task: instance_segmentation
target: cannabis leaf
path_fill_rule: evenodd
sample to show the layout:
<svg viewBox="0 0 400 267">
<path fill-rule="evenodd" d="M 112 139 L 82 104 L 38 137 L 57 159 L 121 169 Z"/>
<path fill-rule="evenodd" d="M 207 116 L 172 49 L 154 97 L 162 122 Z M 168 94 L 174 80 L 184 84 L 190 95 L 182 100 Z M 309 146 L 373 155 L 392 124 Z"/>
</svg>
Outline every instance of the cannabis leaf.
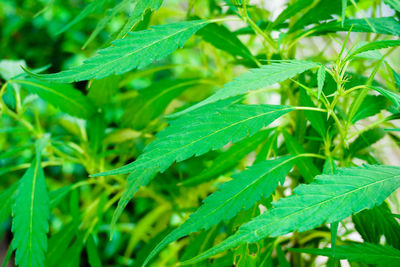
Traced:
<svg viewBox="0 0 400 267">
<path fill-rule="evenodd" d="M 64 32 L 77 23 L 81 21 L 91 14 L 96 12 L 102 9 L 109 1 L 110 0 L 97 0 L 99 1 L 94 1 L 89 4 L 80 12 L 78 16 L 77 16 L 71 21 L 58 31 L 57 34 L 60 34 Z"/>
<path fill-rule="evenodd" d="M 158 10 L 162 4 L 163 0 L 138 0 L 133 10 L 129 16 L 129 19 L 119 33 L 117 37 L 117 39 L 118 39 L 124 36 L 141 20 L 142 20 L 144 15 L 147 10 Z"/>
<path fill-rule="evenodd" d="M 257 133 L 252 136 L 241 141 L 236 143 L 227 150 L 216 157 L 213 161 L 212 165 L 208 168 L 207 168 L 199 174 L 191 178 L 184 180 L 180 185 L 184 186 L 188 186 L 197 185 L 201 183 L 206 182 L 220 174 L 225 172 L 235 167 L 238 162 L 246 155 L 258 147 L 261 143 L 267 139 L 269 134 L 271 133 L 271 129 L 267 129 Z"/>
<path fill-rule="evenodd" d="M 176 120 L 172 121 L 169 127 L 157 134 L 157 139 L 148 145 L 145 149 L 144 153 L 135 161 L 118 169 L 94 175 L 92 176 L 111 175 L 133 172 L 129 175 L 127 188 L 119 202 L 117 209 L 114 215 L 113 222 L 114 223 L 128 203 L 134 193 L 142 186 L 147 185 L 157 172 L 162 172 L 167 168 L 175 161 L 180 162 L 194 155 L 199 156 L 213 149 L 221 148 L 229 142 L 235 142 L 239 141 L 247 136 L 252 135 L 262 128 L 293 109 L 294 108 L 289 106 L 269 105 L 248 105 L 234 104 L 227 107 L 224 101 L 215 104 L 213 108 L 206 106 Z"/>
<path fill-rule="evenodd" d="M 140 129 L 144 127 L 152 120 L 159 116 L 166 108 L 169 102 L 181 94 L 185 90 L 191 87 L 198 85 L 206 84 L 206 81 L 198 79 L 177 79 L 175 80 L 164 80 L 154 83 L 148 87 L 138 91 L 138 96 L 127 103 L 125 111 L 121 119 L 123 125 L 131 126 L 136 129 Z"/>
<path fill-rule="evenodd" d="M 236 233 L 219 244 L 200 255 L 183 263 L 188 264 L 194 263 L 221 252 L 245 242 L 249 243 L 257 241 L 266 237 L 273 237 L 286 234 L 296 230 L 300 232 L 310 230 L 324 222 L 331 223 L 342 220 L 352 214 L 367 208 L 371 208 L 375 205 L 379 205 L 397 188 L 400 181 L 400 167 L 388 166 L 380 166 L 366 165 L 365 167 L 341 168 L 337 169 L 337 174 L 331 175 L 320 175 L 316 177 L 316 181 L 310 185 L 302 184 L 295 189 L 293 195 L 273 203 L 274 207 L 251 221 L 241 226 Z"/>
<path fill-rule="evenodd" d="M 235 56 L 240 56 L 253 62 L 258 63 L 247 47 L 241 42 L 239 38 L 226 27 L 222 25 L 219 25 L 215 23 L 212 23 L 198 31 L 197 35 L 202 36 L 203 40 L 215 46 L 215 47 L 225 51 Z"/>
<path fill-rule="evenodd" d="M 43 170 L 41 166 L 41 152 L 45 144 L 45 139 L 40 139 L 36 144 L 36 155 L 31 165 L 21 179 L 15 197 L 15 201 L 12 210 L 13 215 L 12 228 L 13 235 L 12 246 L 16 251 L 15 261 L 18 266 L 44 266 L 45 254 L 47 247 L 47 239 L 49 212 L 49 200 L 48 193 L 46 189 L 45 179 Z"/>
<path fill-rule="evenodd" d="M 354 58 L 357 55 L 364 52 L 381 49 L 391 47 L 399 46 L 400 44 L 400 40 L 378 40 L 380 41 L 369 42 L 356 48 L 355 50 L 351 50 L 347 56 L 346 56 L 345 60 L 350 60 Z"/>
<path fill-rule="evenodd" d="M 169 117 L 175 117 L 205 105 L 224 99 L 243 94 L 253 90 L 261 89 L 274 84 L 285 80 L 319 65 L 316 63 L 308 61 L 296 60 L 290 60 L 277 63 L 272 63 L 269 65 L 264 65 L 259 68 L 254 69 L 250 69 L 250 71 L 237 77 L 227 84 L 213 95 L 199 103 L 190 107 L 183 111 L 174 114 Z"/>
<path fill-rule="evenodd" d="M 246 170 L 234 176 L 232 180 L 220 186 L 219 190 L 204 200 L 204 204 L 194 213 L 188 219 L 185 223 L 165 237 L 150 254 L 144 263 L 144 265 L 165 246 L 171 242 L 191 233 L 203 229 L 207 229 L 223 220 L 227 221 L 237 214 L 242 209 L 246 210 L 253 206 L 260 198 L 267 197 L 274 192 L 279 182 L 283 184 L 285 178 L 292 167 L 291 160 L 293 159 L 290 155 L 273 160 L 261 162 L 250 167 Z"/>
<path fill-rule="evenodd" d="M 352 32 L 372 32 L 381 34 L 394 35 L 400 36 L 400 25 L 398 21 L 392 17 L 379 17 L 381 18 L 353 19 L 346 19 L 343 26 L 341 21 L 333 21 L 323 24 L 317 26 L 309 29 L 306 33 L 300 33 L 303 34 L 309 34 L 318 35 L 333 32 L 349 31 L 351 27 Z"/>
<path fill-rule="evenodd" d="M 380 87 L 373 86 L 369 86 L 369 88 L 373 89 L 380 93 L 381 94 L 385 97 L 392 102 L 395 108 L 396 109 L 400 109 L 400 95 L 394 92 L 392 92 L 388 90 L 384 89 Z"/>
<path fill-rule="evenodd" d="M 203 20 L 196 20 L 194 21 L 188 21 L 155 26 L 148 30 L 129 33 L 129 36 L 123 39 L 119 39 L 112 42 L 113 46 L 98 51 L 98 55 L 91 58 L 83 62 L 83 64 L 72 68 L 68 70 L 53 74 L 45 74 L 39 75 L 31 73 L 29 74 L 39 79 L 51 82 L 66 83 L 91 79 L 93 78 L 98 79 L 103 78 L 112 74 L 122 74 L 136 68 L 142 68 L 155 61 L 163 58 L 170 54 L 179 47 L 182 47 L 187 40 L 197 31 L 209 23 L 209 21 Z"/>
<path fill-rule="evenodd" d="M 400 251 L 392 247 L 375 244 L 367 243 L 361 244 L 354 244 L 343 246 L 336 246 L 335 251 L 335 259 L 346 259 L 350 261 L 359 262 L 367 264 L 377 264 L 380 266 L 393 266 L 400 265 Z M 312 254 L 313 255 L 332 256 L 332 249 L 328 248 L 320 249 L 297 249 L 289 248 L 290 251 Z"/>
<path fill-rule="evenodd" d="M 79 91 L 72 86 L 67 84 L 55 84 L 43 82 L 32 79 L 26 79 L 24 80 L 12 80 L 16 83 L 21 85 L 30 92 L 36 94 L 44 100 L 57 107 L 62 111 L 74 116 L 87 119 L 94 113 L 95 109 L 93 105 L 89 99 Z"/>
</svg>

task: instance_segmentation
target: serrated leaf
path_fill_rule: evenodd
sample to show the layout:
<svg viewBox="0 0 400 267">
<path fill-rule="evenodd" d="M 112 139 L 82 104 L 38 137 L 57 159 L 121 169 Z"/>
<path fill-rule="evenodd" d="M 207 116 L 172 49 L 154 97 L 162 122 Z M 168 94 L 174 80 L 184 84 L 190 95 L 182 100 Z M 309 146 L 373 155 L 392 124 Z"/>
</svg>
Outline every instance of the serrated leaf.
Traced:
<svg viewBox="0 0 400 267">
<path fill-rule="evenodd" d="M 100 79 L 115 74 L 119 75 L 136 68 L 143 68 L 153 62 L 164 58 L 178 48 L 183 46 L 186 41 L 197 31 L 209 23 L 209 21 L 203 20 L 197 20 L 195 21 L 188 21 L 155 26 L 148 30 L 129 33 L 126 38 L 116 40 L 112 42 L 113 46 L 99 50 L 97 55 L 85 61 L 80 65 L 72 68 L 68 70 L 53 74 L 45 74 L 39 75 L 30 73 L 30 75 L 42 80 L 52 82 L 65 83 L 93 79 L 91 78 Z"/>
<path fill-rule="evenodd" d="M 294 195 L 279 200 L 273 203 L 273 208 L 240 227 L 236 233 L 223 241 L 213 248 L 182 264 L 189 264 L 197 262 L 236 246 L 245 242 L 249 243 L 254 242 L 267 237 L 273 237 L 283 235 L 295 231 L 303 232 L 312 229 L 325 222 L 330 223 L 342 220 L 354 213 L 381 204 L 392 192 L 398 188 L 400 180 L 400 167 L 388 166 L 381 166 L 365 165 L 364 167 L 344 168 L 339 168 L 337 174 L 331 175 L 319 175 L 312 184 L 303 184 L 297 187 L 294 191 Z"/>
<path fill-rule="evenodd" d="M 325 80 L 326 72 L 325 68 L 326 67 L 322 66 L 318 69 L 317 79 L 318 85 L 318 100 L 319 100 L 321 95 Z"/>
<path fill-rule="evenodd" d="M 201 36 L 205 41 L 211 44 L 217 48 L 227 52 L 234 56 L 239 56 L 250 61 L 254 62 L 256 61 L 254 57 L 245 45 L 225 26 L 212 23 L 198 31 L 197 35 Z"/>
<path fill-rule="evenodd" d="M 13 82 L 21 85 L 30 92 L 36 94 L 41 98 L 52 105 L 59 108 L 60 110 L 73 116 L 88 119 L 92 115 L 94 111 L 94 107 L 87 97 L 77 90 L 70 85 L 66 84 L 55 84 L 43 82 L 32 79 L 27 79 L 23 80 L 14 80 Z"/>
<path fill-rule="evenodd" d="M 272 130 L 268 129 L 267 130 L 261 131 L 252 136 L 241 141 L 236 143 L 226 151 L 222 153 L 216 158 L 213 161 L 211 166 L 205 169 L 200 174 L 188 179 L 184 180 L 181 184 L 183 186 L 191 186 L 206 182 L 224 172 L 236 166 L 238 162 L 246 155 L 252 151 L 264 141 L 265 141 Z"/>
<path fill-rule="evenodd" d="M 142 186 L 147 185 L 150 181 L 158 172 L 162 172 L 170 166 L 175 161 L 180 162 L 194 155 L 199 156 L 211 150 L 218 149 L 230 142 L 237 142 L 248 136 L 251 136 L 263 127 L 268 125 L 281 116 L 292 110 L 294 107 L 274 105 L 244 105 L 237 104 L 218 108 L 211 108 L 206 106 L 171 122 L 169 127 L 157 134 L 157 139 L 148 145 L 145 149 L 144 153 L 135 161 L 118 169 L 94 175 L 94 176 L 122 174 L 131 172 L 128 178 L 128 183 L 127 188 L 119 202 L 118 207 L 113 218 L 114 223 L 130 200 L 135 192 Z"/>
<path fill-rule="evenodd" d="M 354 58 L 357 54 L 363 53 L 367 51 L 375 50 L 392 47 L 399 46 L 400 44 L 400 40 L 378 40 L 380 41 L 375 41 L 366 43 L 366 44 L 359 47 L 353 51 L 350 51 L 348 55 L 347 54 L 345 60 L 350 60 Z"/>
<path fill-rule="evenodd" d="M 400 250 L 395 249 L 389 246 L 385 246 L 366 243 L 361 244 L 354 244 L 343 246 L 336 246 L 335 253 L 335 258 L 340 259 L 346 259 L 352 262 L 359 262 L 367 264 L 377 264 L 380 266 L 395 266 L 400 265 Z M 325 248 L 323 249 L 289 249 L 292 251 L 310 254 L 314 255 L 331 256 L 331 248 Z"/>
<path fill-rule="evenodd" d="M 129 16 L 129 19 L 119 33 L 116 39 L 120 38 L 124 36 L 134 27 L 136 23 L 143 19 L 143 15 L 144 15 L 146 10 L 158 10 L 161 6 L 163 0 L 138 0 L 140 1 L 136 1 L 136 4 L 133 10 Z"/>
<path fill-rule="evenodd" d="M 202 229 L 207 229 L 223 220 L 226 221 L 234 217 L 242 209 L 246 210 L 253 206 L 259 199 L 267 197 L 274 192 L 280 181 L 282 185 L 286 176 L 292 167 L 292 156 L 286 156 L 274 160 L 270 160 L 259 163 L 250 167 L 246 170 L 238 174 L 234 175 L 232 180 L 220 186 L 219 190 L 205 199 L 203 205 L 194 213 L 178 228 L 169 234 L 164 240 L 160 242 L 148 257 L 144 264 L 145 264 L 163 248 L 168 244 L 184 236 Z"/>
<path fill-rule="evenodd" d="M 44 266 L 45 256 L 47 248 L 47 234 L 49 226 L 49 197 L 46 187 L 44 173 L 41 164 L 41 152 L 44 141 L 40 140 L 36 146 L 36 156 L 31 165 L 21 179 L 15 196 L 15 200 L 12 209 L 13 216 L 12 225 L 13 238 L 12 243 L 12 247 L 16 250 L 15 263 L 20 266 Z"/>
<path fill-rule="evenodd" d="M 394 92 L 392 92 L 388 90 L 384 89 L 380 87 L 373 86 L 369 86 L 369 88 L 373 89 L 380 93 L 381 94 L 385 97 L 392 102 L 395 109 L 400 110 L 400 95 Z"/>
<path fill-rule="evenodd" d="M 290 60 L 277 63 L 272 63 L 269 65 L 264 65 L 256 69 L 250 69 L 250 71 L 241 75 L 224 85 L 224 87 L 206 99 L 180 112 L 174 114 L 169 117 L 175 117 L 200 107 L 220 100 L 247 93 L 253 90 L 261 89 L 279 82 L 281 82 L 314 67 L 320 66 L 317 63 L 299 60 Z"/>
</svg>

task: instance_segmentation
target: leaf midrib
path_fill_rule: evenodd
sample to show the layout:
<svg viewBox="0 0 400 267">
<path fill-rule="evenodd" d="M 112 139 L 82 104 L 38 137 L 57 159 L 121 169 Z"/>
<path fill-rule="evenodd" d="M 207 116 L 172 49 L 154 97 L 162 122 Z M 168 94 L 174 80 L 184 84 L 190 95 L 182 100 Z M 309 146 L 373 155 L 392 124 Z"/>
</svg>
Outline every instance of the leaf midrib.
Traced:
<svg viewBox="0 0 400 267">
<path fill-rule="evenodd" d="M 205 136 L 204 136 L 189 143 L 179 147 L 171 150 L 166 153 L 152 158 L 151 162 L 157 161 L 171 154 L 183 149 L 188 146 L 193 145 L 193 144 L 201 141 L 202 140 L 229 128 L 245 122 L 249 120 L 255 119 L 259 117 L 264 116 L 271 113 L 284 111 L 289 110 L 293 110 L 292 106 L 291 108 L 278 109 L 262 113 L 240 121 L 234 123 L 228 126 L 222 128 Z M 118 174 L 122 174 L 127 173 L 134 170 L 135 169 L 139 168 L 141 166 L 149 164 L 149 161 L 146 161 L 138 166 L 134 166 L 126 169 L 121 169 L 125 167 L 120 167 L 120 171 L 117 172 L 118 168 L 113 174 L 113 175 Z M 197 152 L 193 151 L 192 155 L 196 153 Z M 146 156 L 146 153 L 142 154 Z"/>
<path fill-rule="evenodd" d="M 349 194 L 355 193 L 356 191 L 361 190 L 379 183 L 383 183 L 388 180 L 395 179 L 400 177 L 400 175 L 395 175 L 382 180 L 371 183 L 366 185 L 347 192 L 341 195 L 336 196 L 332 198 L 328 199 L 313 205 L 300 210 L 288 215 L 288 216 L 281 218 L 286 220 L 286 219 L 304 211 L 311 209 L 317 206 L 321 206 L 326 203 L 332 201 L 333 201 L 338 198 L 347 196 Z M 274 223 L 275 222 L 272 222 L 263 226 L 264 227 L 268 226 Z M 257 231 L 260 231 L 258 230 L 254 230 L 255 234 L 257 235 Z M 279 209 L 279 206 L 278 208 L 275 209 Z"/>
<path fill-rule="evenodd" d="M 103 69 L 106 66 L 112 64 L 116 61 L 124 59 L 129 57 L 136 53 L 140 53 L 139 52 L 167 39 L 171 38 L 172 36 L 177 35 L 194 27 L 202 24 L 209 23 L 208 21 L 199 21 L 199 23 L 198 24 L 194 24 L 190 26 L 178 31 L 163 38 L 157 40 L 147 45 L 141 46 L 140 48 L 109 61 L 103 64 L 97 64 L 94 68 L 90 68 L 82 71 L 78 74 L 81 76 L 88 73 L 93 77 L 97 74 L 94 73 L 90 73 L 93 69 L 97 68 L 95 67 Z M 81 68 L 85 66 L 85 62 L 83 64 L 67 71 L 68 72 L 72 72 L 70 76 L 75 74 L 77 68 Z M 49 78 L 52 79 L 65 79 L 66 76 L 60 76 L 62 77 Z M 103 50 L 100 50 L 98 56 L 91 58 L 93 59 L 101 57 L 102 55 L 100 52 Z M 108 48 L 118 48 L 118 46 L 111 46 Z M 155 28 L 148 30 L 150 31 L 154 29 Z M 129 38 L 125 38 L 125 40 L 127 39 Z"/>
</svg>

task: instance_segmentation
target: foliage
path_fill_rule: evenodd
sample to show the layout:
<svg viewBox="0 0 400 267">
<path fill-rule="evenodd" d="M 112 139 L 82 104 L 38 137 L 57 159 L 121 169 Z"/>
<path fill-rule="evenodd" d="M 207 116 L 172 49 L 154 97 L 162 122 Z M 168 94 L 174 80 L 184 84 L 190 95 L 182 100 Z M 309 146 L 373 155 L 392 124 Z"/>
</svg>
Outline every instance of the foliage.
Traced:
<svg viewBox="0 0 400 267">
<path fill-rule="evenodd" d="M 225 0 L 192 1 L 188 0 L 13 1 L 4 0 L 0 9 L 0 48 L 3 53 L 0 59 L 0 257 L 5 267 L 11 260 L 18 266 L 107 266 L 174 266 L 178 264 L 196 266 L 338 266 L 346 259 L 351 266 L 376 265 L 398 265 L 400 261 L 400 205 L 397 190 L 400 184 L 400 82 L 399 67 L 400 5 L 398 0 L 357 1 L 335 0 L 272 1 L 282 6 L 271 9 L 267 1 Z"/>
</svg>

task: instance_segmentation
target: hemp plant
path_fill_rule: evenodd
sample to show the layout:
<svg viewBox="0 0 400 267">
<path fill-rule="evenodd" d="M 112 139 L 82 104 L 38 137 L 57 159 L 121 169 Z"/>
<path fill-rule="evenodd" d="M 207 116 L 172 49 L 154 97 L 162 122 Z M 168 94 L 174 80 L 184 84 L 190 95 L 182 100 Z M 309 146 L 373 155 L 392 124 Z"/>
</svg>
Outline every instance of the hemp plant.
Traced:
<svg viewBox="0 0 400 267">
<path fill-rule="evenodd" d="M 49 1 L 44 7 L 41 1 L 26 0 L 22 5 L 6 0 L 1 15 L 3 56 L 0 65 L 1 84 L 0 175 L 0 233 L 9 251 L 0 253 L 5 265 L 12 260 L 19 266 L 203 266 L 340 266 L 346 259 L 351 266 L 379 265 L 400 266 L 400 200 L 396 191 L 400 186 L 400 79 L 399 70 L 400 2 L 396 0 L 289 0 L 279 8 L 271 8 L 269 4 L 282 1 L 212 0 L 147 0 Z M 43 42 L 37 32 L 47 30 Z M 18 31 L 25 36 L 17 43 Z"/>
</svg>

